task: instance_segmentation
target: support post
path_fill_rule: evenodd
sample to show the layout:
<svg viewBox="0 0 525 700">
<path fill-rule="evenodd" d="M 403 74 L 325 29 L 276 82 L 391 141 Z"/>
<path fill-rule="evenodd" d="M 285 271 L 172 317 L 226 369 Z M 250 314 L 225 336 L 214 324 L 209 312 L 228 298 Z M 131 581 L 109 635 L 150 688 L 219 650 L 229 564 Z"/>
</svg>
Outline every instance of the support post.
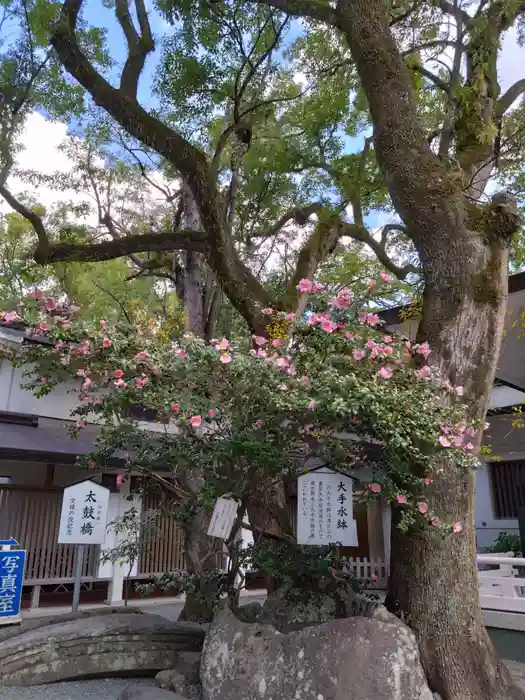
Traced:
<svg viewBox="0 0 525 700">
<path fill-rule="evenodd" d="M 72 612 L 78 612 L 79 607 L 81 583 L 83 564 L 84 560 L 85 546 L 81 544 L 77 545 L 76 554 L 75 575 L 73 595 Z"/>
</svg>

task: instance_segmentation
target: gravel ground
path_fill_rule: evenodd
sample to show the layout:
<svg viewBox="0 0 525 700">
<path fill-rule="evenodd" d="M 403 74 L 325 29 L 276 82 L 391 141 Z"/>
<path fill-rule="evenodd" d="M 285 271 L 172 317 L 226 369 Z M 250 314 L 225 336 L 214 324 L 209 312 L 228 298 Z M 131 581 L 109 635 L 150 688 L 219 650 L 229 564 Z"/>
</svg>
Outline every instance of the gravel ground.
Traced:
<svg viewBox="0 0 525 700">
<path fill-rule="evenodd" d="M 35 686 L 27 688 L 15 687 L 0 687 L 0 700 L 118 700 L 123 691 L 131 685 L 142 684 L 153 686 L 153 679 L 105 679 L 77 682 L 60 683 L 42 686 Z"/>
</svg>

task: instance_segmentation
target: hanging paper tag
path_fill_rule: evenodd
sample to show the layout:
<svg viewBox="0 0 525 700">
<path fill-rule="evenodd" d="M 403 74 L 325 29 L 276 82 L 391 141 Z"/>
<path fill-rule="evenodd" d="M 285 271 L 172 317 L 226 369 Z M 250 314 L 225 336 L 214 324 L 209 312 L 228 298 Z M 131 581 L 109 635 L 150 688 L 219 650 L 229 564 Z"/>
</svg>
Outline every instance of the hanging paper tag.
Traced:
<svg viewBox="0 0 525 700">
<path fill-rule="evenodd" d="M 207 534 L 209 536 L 227 540 L 230 536 L 237 514 L 239 504 L 236 500 L 220 497 L 216 501 Z"/>
</svg>

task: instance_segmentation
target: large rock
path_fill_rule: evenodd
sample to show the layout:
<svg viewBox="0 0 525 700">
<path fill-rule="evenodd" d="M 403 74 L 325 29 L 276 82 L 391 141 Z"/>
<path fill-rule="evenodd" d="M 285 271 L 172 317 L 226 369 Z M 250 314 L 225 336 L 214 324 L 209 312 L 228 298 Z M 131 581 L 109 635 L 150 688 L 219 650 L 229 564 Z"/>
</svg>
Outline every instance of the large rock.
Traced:
<svg viewBox="0 0 525 700">
<path fill-rule="evenodd" d="M 65 622 L 57 622 L 21 633 L 0 643 L 0 678 L 3 685 L 34 685 L 83 678 L 135 675 L 155 675 L 158 671 L 175 666 L 179 654 L 183 651 L 200 651 L 205 636 L 203 630 L 195 626 L 175 623 L 158 615 L 119 613 L 73 619 Z"/>
<path fill-rule="evenodd" d="M 160 688 L 185 696 L 190 700 L 200 700 L 201 696 L 200 675 L 201 652 L 181 652 L 178 657 L 174 668 L 167 670 L 160 671 L 155 678 L 155 684 Z"/>
<path fill-rule="evenodd" d="M 205 641 L 201 663 L 201 679 L 204 700 L 346 700 L 433 700 L 420 663 L 418 648 L 412 632 L 396 618 L 387 622 L 371 617 L 354 617 L 336 620 L 283 634 L 270 625 L 242 623 L 230 610 L 223 609 L 218 614 Z"/>
</svg>

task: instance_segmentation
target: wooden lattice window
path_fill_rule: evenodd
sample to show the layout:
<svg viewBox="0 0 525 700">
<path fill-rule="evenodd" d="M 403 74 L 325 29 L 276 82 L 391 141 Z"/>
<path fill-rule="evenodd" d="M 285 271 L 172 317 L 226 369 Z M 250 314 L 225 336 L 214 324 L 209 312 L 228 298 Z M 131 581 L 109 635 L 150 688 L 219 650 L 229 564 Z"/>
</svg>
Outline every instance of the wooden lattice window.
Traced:
<svg viewBox="0 0 525 700">
<path fill-rule="evenodd" d="M 525 505 L 525 461 L 521 460 L 516 461 L 498 462 L 492 462 L 490 465 L 490 477 L 492 489 L 494 512 L 495 519 L 517 519 L 520 508 Z"/>
</svg>

